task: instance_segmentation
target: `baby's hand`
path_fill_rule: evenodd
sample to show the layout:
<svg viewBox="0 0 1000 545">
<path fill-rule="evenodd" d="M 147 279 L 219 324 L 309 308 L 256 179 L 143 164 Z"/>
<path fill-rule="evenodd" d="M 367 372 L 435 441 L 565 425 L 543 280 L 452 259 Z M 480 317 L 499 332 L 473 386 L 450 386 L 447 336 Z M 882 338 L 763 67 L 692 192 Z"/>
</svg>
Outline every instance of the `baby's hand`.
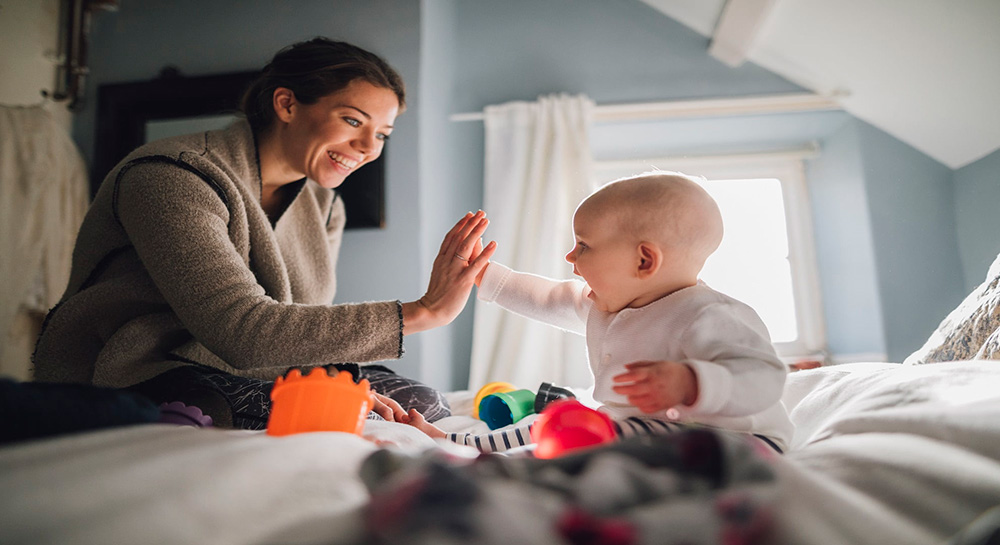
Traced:
<svg viewBox="0 0 1000 545">
<path fill-rule="evenodd" d="M 613 391 L 628 398 L 629 403 L 648 414 L 667 410 L 677 405 L 692 405 L 696 402 L 698 394 L 697 378 L 690 367 L 682 363 L 667 361 L 639 361 L 626 364 L 626 372 L 613 377 L 614 382 Z"/>
<path fill-rule="evenodd" d="M 476 240 L 476 242 L 472 253 L 470 257 L 470 261 L 473 260 L 481 254 L 484 248 L 482 242 L 482 238 Z M 489 261 L 487 263 L 475 278 L 474 282 L 477 287 L 481 286 L 481 282 L 486 270 L 489 266 Z"/>
</svg>

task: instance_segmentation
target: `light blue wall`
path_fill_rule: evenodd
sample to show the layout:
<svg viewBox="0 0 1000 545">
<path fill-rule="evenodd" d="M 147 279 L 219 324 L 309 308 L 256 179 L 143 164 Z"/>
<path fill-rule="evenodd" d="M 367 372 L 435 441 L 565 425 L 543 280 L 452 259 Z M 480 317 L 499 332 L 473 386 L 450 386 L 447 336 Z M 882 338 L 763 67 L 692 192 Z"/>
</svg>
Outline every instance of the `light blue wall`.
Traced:
<svg viewBox="0 0 1000 545">
<path fill-rule="evenodd" d="M 965 291 L 970 292 L 984 280 L 988 269 L 1000 251 L 1000 214 L 997 207 L 1000 202 L 1000 149 L 987 156 L 954 172 L 955 200 L 959 249 L 965 277 Z"/>
<path fill-rule="evenodd" d="M 865 122 L 855 121 L 858 131 L 870 216 L 889 361 L 900 361 L 921 346 L 940 321 L 961 301 L 965 293 L 963 272 L 958 250 L 952 172 L 949 168 Z"/>
<path fill-rule="evenodd" d="M 820 155 L 807 163 L 807 184 L 812 208 L 818 267 L 821 277 L 821 290 L 829 353 L 837 359 L 882 359 L 886 353 L 882 308 L 880 303 L 877 268 L 859 137 L 855 121 L 847 120 L 835 131 L 822 140 Z"/>
<path fill-rule="evenodd" d="M 426 282 L 443 236 L 465 212 L 476 210 L 482 203 L 481 183 L 460 178 L 454 165 L 463 145 L 460 134 L 447 119 L 454 101 L 456 57 L 459 48 L 456 41 L 456 0 L 423 0 L 421 15 L 421 78 L 420 169 L 421 189 L 420 196 L 422 264 L 420 268 L 422 284 Z M 423 379 L 433 384 L 454 388 L 469 381 L 467 365 L 453 365 L 452 362 L 468 361 L 471 347 L 473 305 L 469 304 L 452 325 L 420 333 L 422 343 Z"/>
<path fill-rule="evenodd" d="M 573 0 L 468 0 L 457 3 L 458 42 L 455 111 L 477 111 L 488 105 L 514 100 L 531 100 L 542 94 L 569 91 L 583 92 L 598 102 L 634 102 L 712 96 L 736 96 L 797 91 L 799 87 L 752 64 L 733 69 L 707 56 L 708 39 L 639 1 Z"/>
</svg>

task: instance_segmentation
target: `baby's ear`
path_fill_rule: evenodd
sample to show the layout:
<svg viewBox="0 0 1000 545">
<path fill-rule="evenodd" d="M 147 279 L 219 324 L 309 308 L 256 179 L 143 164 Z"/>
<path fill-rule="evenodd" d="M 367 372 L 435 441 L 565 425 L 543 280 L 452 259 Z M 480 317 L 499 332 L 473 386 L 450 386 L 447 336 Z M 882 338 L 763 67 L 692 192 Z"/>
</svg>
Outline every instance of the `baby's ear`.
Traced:
<svg viewBox="0 0 1000 545">
<path fill-rule="evenodd" d="M 642 279 L 654 276 L 663 264 L 663 254 L 658 245 L 650 242 L 642 241 L 637 247 L 637 251 L 639 259 L 636 273 L 639 278 Z"/>
</svg>

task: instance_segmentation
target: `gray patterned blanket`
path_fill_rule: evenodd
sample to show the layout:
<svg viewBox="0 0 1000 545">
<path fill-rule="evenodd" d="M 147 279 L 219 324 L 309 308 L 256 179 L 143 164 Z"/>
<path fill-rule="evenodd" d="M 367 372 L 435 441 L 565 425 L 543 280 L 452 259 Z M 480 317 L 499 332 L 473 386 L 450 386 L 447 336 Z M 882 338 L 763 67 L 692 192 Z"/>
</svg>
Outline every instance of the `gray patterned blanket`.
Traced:
<svg viewBox="0 0 1000 545">
<path fill-rule="evenodd" d="M 468 459 L 436 449 L 415 457 L 386 449 L 376 452 L 363 463 L 361 474 L 373 497 L 363 512 L 367 542 L 423 544 L 461 543 L 490 544 L 707 544 L 748 545 L 765 541 L 773 517 L 770 508 L 777 484 L 767 458 L 775 455 L 754 446 L 745 437 L 704 429 L 695 429 L 672 435 L 639 437 L 551 460 L 487 454 Z"/>
</svg>

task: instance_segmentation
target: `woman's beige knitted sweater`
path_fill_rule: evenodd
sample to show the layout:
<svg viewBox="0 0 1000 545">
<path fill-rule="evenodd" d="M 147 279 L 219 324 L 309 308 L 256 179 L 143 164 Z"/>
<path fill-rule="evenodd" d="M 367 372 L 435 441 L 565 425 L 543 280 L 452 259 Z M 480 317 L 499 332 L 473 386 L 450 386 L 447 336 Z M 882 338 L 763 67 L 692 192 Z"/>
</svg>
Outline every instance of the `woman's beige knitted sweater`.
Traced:
<svg viewBox="0 0 1000 545">
<path fill-rule="evenodd" d="M 35 380 L 88 383 L 119 388 L 135 384 L 192 360 L 243 376 L 273 380 L 289 367 L 398 358 L 402 352 L 402 321 L 399 301 L 332 305 L 335 289 L 335 268 L 345 220 L 343 203 L 334 193 L 306 180 L 290 188 L 299 192 L 273 226 L 261 207 L 260 171 L 252 132 L 246 121 L 239 121 L 226 129 L 153 142 L 134 151 L 107 176 L 90 208 L 77 239 L 69 285 L 59 304 L 49 313 L 34 354 Z"/>
</svg>

